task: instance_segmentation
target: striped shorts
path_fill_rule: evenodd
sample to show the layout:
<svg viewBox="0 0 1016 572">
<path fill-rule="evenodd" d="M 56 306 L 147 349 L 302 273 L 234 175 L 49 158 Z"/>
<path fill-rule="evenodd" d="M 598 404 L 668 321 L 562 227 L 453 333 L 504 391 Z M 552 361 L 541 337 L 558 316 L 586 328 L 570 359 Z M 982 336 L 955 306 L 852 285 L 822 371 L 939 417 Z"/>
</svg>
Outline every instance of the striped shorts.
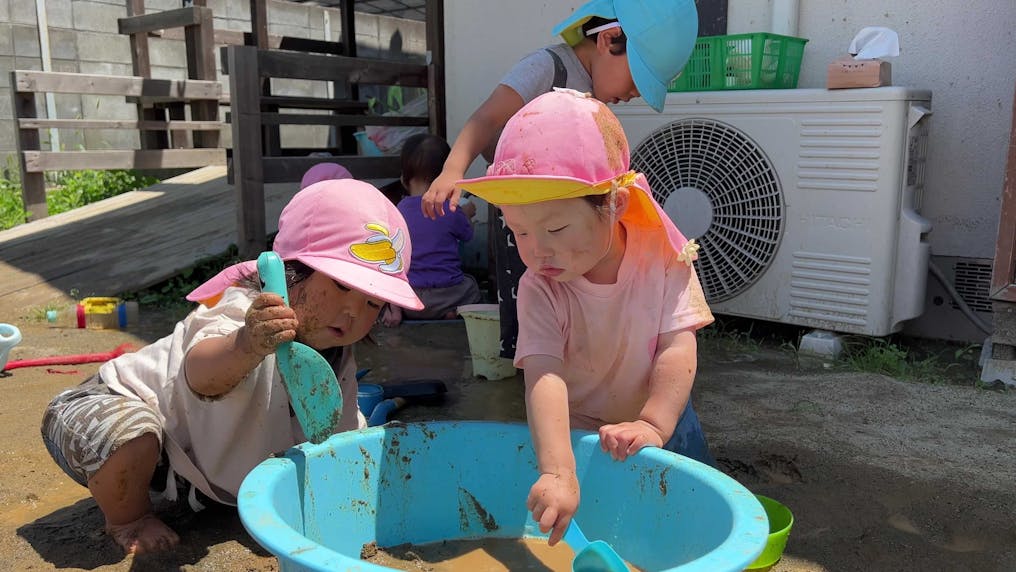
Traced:
<svg viewBox="0 0 1016 572">
<path fill-rule="evenodd" d="M 147 433 L 154 433 L 162 446 L 163 428 L 157 413 L 151 406 L 141 400 L 120 395 L 111 390 L 96 374 L 76 387 L 60 393 L 49 405 L 44 414 L 42 425 L 42 438 L 53 460 L 74 480 L 84 486 L 112 454 L 122 445 Z"/>
</svg>

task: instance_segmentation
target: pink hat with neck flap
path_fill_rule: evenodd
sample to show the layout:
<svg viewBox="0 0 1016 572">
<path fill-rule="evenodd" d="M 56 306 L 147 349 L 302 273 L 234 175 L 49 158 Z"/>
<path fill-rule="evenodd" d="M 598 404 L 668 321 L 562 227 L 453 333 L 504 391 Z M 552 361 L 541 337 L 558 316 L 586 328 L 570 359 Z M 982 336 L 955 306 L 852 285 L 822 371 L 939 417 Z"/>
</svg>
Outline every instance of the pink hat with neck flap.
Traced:
<svg viewBox="0 0 1016 572">
<path fill-rule="evenodd" d="M 347 286 L 404 308 L 422 309 L 423 305 L 409 284 L 407 275 L 411 258 L 411 245 L 405 220 L 395 206 L 377 189 L 368 183 L 352 179 L 320 181 L 298 192 L 285 207 L 281 214 L 273 249 L 284 261 L 297 260 Z M 247 261 L 229 267 L 188 294 L 187 300 L 204 303 L 217 300 L 218 295 L 244 277 L 257 274 L 256 261 Z"/>
<path fill-rule="evenodd" d="M 543 94 L 524 106 L 506 123 L 496 148 L 493 162 L 484 177 L 458 181 L 458 186 L 496 205 L 520 205 L 546 201 L 606 194 L 617 188 L 626 187 L 631 191 L 631 203 L 620 220 L 627 224 L 664 229 L 674 251 L 680 254 L 688 242 L 654 199 L 645 176 L 630 169 L 629 147 L 620 122 L 605 104 L 588 95 L 573 90 L 556 88 L 553 92 Z"/>
</svg>

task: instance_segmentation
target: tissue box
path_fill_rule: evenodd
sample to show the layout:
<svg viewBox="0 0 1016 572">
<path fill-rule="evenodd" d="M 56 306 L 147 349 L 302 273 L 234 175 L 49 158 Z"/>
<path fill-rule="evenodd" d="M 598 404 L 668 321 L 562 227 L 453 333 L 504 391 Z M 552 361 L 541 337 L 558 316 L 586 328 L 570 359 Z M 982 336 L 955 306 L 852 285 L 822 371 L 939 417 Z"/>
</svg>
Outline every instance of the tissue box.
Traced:
<svg viewBox="0 0 1016 572">
<path fill-rule="evenodd" d="M 891 85 L 891 67 L 890 62 L 877 59 L 857 60 L 848 55 L 837 59 L 828 65 L 827 82 L 827 89 L 860 88 L 865 88 L 885 86 Z"/>
</svg>

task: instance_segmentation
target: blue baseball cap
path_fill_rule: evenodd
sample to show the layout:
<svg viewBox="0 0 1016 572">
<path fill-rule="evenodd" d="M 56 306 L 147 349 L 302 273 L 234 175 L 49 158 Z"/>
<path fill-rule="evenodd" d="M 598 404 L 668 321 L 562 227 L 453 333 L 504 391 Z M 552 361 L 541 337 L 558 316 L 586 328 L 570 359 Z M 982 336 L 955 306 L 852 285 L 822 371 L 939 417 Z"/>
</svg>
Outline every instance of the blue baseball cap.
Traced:
<svg viewBox="0 0 1016 572">
<path fill-rule="evenodd" d="M 616 19 L 627 38 L 627 55 L 633 80 L 640 94 L 655 111 L 662 112 L 668 85 L 682 70 L 694 47 L 698 32 L 698 15 L 694 0 L 590 0 L 554 28 L 553 33 L 560 36 L 573 47 L 584 39 L 581 28 L 591 17 L 599 17 L 610 20 Z"/>
</svg>

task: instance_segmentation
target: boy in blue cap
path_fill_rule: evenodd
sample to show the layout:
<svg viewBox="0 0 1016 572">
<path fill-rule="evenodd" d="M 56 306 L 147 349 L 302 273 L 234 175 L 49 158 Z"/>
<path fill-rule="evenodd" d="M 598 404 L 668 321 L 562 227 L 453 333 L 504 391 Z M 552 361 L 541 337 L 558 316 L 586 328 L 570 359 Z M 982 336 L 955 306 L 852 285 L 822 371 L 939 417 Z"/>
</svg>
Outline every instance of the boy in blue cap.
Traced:
<svg viewBox="0 0 1016 572">
<path fill-rule="evenodd" d="M 694 0 L 590 0 L 553 29 L 567 42 L 538 50 L 519 61 L 504 77 L 488 98 L 471 116 L 457 138 L 441 173 L 432 183 L 422 201 L 424 215 L 434 219 L 445 214 L 444 203 L 449 201 L 449 210 L 455 211 L 460 192 L 455 185 L 475 158 L 482 153 L 490 160 L 501 131 L 510 117 L 531 100 L 558 87 L 589 93 L 604 103 L 616 103 L 640 96 L 659 113 L 663 108 L 667 86 L 681 71 L 694 47 L 698 29 L 698 16 Z M 516 307 L 517 286 L 525 267 L 520 258 L 511 232 L 502 220 L 495 237 L 495 256 L 501 319 L 501 356 L 514 359 L 518 326 Z"/>
</svg>

